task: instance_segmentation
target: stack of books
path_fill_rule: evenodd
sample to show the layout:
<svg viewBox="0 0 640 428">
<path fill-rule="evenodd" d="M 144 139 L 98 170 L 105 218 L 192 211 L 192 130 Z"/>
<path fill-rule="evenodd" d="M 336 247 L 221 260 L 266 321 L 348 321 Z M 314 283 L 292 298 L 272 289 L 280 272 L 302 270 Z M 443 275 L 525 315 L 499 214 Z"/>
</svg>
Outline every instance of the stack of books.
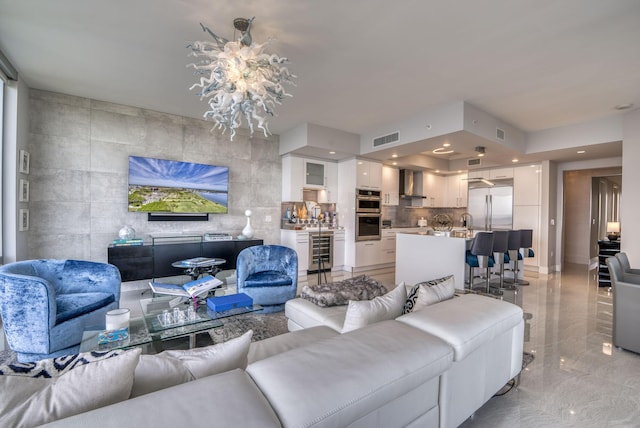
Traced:
<svg viewBox="0 0 640 428">
<path fill-rule="evenodd" d="M 112 245 L 115 246 L 140 246 L 144 244 L 144 242 L 142 238 L 133 238 L 131 239 L 116 239 L 112 241 Z"/>
<path fill-rule="evenodd" d="M 204 235 L 204 239 L 205 241 L 209 241 L 232 240 L 232 236 L 227 233 L 205 233 Z"/>
</svg>

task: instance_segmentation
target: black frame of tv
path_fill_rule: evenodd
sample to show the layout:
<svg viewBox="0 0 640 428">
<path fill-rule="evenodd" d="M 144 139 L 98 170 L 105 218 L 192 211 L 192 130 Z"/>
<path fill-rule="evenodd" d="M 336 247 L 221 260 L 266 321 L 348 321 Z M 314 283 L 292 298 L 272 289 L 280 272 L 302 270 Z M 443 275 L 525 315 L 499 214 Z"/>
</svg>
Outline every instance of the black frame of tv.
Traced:
<svg viewBox="0 0 640 428">
<path fill-rule="evenodd" d="M 153 213 L 149 212 L 147 220 L 150 221 L 209 221 L 209 213 Z"/>
</svg>

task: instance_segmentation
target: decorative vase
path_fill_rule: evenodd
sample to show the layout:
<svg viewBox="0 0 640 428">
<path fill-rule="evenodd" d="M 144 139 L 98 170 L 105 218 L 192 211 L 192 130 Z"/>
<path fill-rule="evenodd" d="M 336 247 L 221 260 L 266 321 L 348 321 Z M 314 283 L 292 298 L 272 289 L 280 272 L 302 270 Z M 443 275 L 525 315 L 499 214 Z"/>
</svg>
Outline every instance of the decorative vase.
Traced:
<svg viewBox="0 0 640 428">
<path fill-rule="evenodd" d="M 254 230 L 253 229 L 250 222 L 250 218 L 252 214 L 251 210 L 247 210 L 245 211 L 245 215 L 247 218 L 247 223 L 243 230 L 242 231 L 242 235 L 249 239 L 253 237 Z"/>
<path fill-rule="evenodd" d="M 127 240 L 135 238 L 135 230 L 131 227 L 127 225 L 126 225 L 120 229 L 118 235 L 120 239 L 125 239 Z"/>
</svg>

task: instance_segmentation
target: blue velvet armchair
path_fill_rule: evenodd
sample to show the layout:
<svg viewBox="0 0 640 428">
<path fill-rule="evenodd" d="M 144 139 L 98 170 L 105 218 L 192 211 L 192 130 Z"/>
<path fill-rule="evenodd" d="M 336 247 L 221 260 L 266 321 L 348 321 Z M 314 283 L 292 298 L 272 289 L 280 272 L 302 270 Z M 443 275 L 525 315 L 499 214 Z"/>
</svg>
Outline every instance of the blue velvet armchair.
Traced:
<svg viewBox="0 0 640 428">
<path fill-rule="evenodd" d="M 297 254 L 294 250 L 287 247 L 276 245 L 262 245 L 249 247 L 241 251 L 238 256 L 236 266 L 236 280 L 238 293 L 244 293 L 253 298 L 255 304 L 263 305 L 263 313 L 283 311 L 285 302 L 295 297 L 297 291 L 298 259 Z"/>
<path fill-rule="evenodd" d="M 21 363 L 70 354 L 77 353 L 85 327 L 104 325 L 106 312 L 119 307 L 121 279 L 119 270 L 113 265 L 89 261 L 48 259 L 50 260 L 31 260 L 12 263 L 0 267 L 0 308 L 6 339 L 11 349 L 17 353 L 17 358 Z"/>
</svg>

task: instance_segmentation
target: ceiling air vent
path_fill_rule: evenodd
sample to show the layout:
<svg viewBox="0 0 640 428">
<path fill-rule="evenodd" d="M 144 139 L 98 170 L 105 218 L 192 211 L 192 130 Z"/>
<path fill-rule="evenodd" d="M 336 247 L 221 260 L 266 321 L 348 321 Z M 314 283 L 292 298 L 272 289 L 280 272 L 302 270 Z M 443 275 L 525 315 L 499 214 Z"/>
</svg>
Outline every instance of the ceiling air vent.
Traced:
<svg viewBox="0 0 640 428">
<path fill-rule="evenodd" d="M 467 160 L 467 165 L 468 167 L 479 166 L 481 165 L 481 159 L 479 158 L 472 158 Z"/>
<path fill-rule="evenodd" d="M 373 147 L 377 147 L 383 145 L 399 141 L 399 132 L 394 132 L 394 133 L 387 135 L 379 137 L 373 139 Z"/>
<path fill-rule="evenodd" d="M 501 141 L 505 141 L 505 131 L 499 128 L 496 128 L 496 139 L 500 140 Z"/>
</svg>

